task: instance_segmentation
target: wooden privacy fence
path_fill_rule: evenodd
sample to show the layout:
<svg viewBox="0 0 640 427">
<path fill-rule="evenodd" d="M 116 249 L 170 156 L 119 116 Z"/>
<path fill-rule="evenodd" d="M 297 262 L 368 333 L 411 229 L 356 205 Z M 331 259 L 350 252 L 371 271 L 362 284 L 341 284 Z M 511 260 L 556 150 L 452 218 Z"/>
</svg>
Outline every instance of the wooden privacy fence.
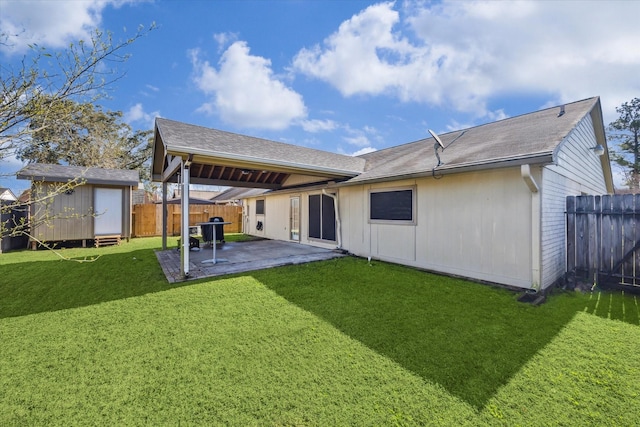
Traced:
<svg viewBox="0 0 640 427">
<path fill-rule="evenodd" d="M 206 222 L 212 217 L 221 217 L 226 221 L 232 223 L 224 226 L 225 233 L 237 233 L 242 232 L 242 206 L 214 205 L 191 205 L 189 209 L 189 225 L 194 226 L 199 223 Z M 157 236 L 162 235 L 162 204 L 139 204 L 134 206 L 133 211 L 133 237 Z M 168 213 L 167 218 L 167 235 L 180 235 L 181 212 L 179 204 L 172 204 L 167 206 Z"/>
<path fill-rule="evenodd" d="M 567 275 L 568 280 L 605 286 L 619 287 L 630 290 L 640 291 L 640 195 L 626 194 L 624 195 L 587 196 L 569 196 L 566 200 L 567 228 Z"/>
</svg>

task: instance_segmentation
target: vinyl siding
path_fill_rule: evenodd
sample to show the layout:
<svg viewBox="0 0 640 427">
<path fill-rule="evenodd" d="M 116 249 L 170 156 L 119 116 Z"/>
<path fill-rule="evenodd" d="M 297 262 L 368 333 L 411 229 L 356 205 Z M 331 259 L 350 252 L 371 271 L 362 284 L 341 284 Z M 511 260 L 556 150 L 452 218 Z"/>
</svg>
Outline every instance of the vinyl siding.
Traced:
<svg viewBox="0 0 640 427">
<path fill-rule="evenodd" d="M 602 165 L 599 157 L 595 155 L 591 149 L 597 144 L 591 115 L 587 115 L 566 138 L 560 146 L 557 155 L 557 164 L 544 167 L 542 175 L 541 250 L 542 288 L 550 287 L 566 273 L 566 229 L 565 206 L 566 197 L 570 195 L 591 194 L 607 194 Z"/>
</svg>

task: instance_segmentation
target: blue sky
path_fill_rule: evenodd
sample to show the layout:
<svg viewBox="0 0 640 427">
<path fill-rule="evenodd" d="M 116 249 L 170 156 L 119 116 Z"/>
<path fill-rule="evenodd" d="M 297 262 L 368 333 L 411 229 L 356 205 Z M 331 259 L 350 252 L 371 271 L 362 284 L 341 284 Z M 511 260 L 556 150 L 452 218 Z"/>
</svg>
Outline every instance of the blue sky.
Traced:
<svg viewBox="0 0 640 427">
<path fill-rule="evenodd" d="M 194 1 L 60 0 L 56 1 L 0 0 L 0 26 L 3 32 L 20 33 L 9 46 L 0 46 L 0 59 L 6 64 L 17 64 L 27 52 L 26 44 L 35 42 L 54 50 L 85 37 L 94 28 L 112 31 L 115 40 L 127 38 L 141 25 L 148 27 L 153 21 L 158 27 L 127 49 L 131 58 L 118 69 L 127 74 L 112 87 L 111 98 L 100 103 L 107 109 L 123 111 L 127 122 L 136 129 L 152 129 L 155 116 L 351 155 L 367 152 L 428 137 L 427 128 L 440 133 L 485 123 L 597 95 L 601 96 L 605 124 L 616 118 L 615 107 L 640 95 L 640 29 L 637 24 L 640 8 L 639 1 L 553 1 L 531 2 L 475 1 L 433 2 L 416 0 L 387 2 L 345 0 L 277 1 Z M 15 171 L 22 165 L 13 158 L 0 162 L 1 176 Z M 0 177 L 0 185 L 20 192 L 29 183 Z"/>
</svg>

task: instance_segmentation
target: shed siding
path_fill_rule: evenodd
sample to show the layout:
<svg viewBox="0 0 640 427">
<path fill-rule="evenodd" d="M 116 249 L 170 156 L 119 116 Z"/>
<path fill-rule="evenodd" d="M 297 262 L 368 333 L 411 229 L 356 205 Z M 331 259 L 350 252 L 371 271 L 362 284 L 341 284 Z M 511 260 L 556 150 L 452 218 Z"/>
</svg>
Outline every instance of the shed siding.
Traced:
<svg viewBox="0 0 640 427">
<path fill-rule="evenodd" d="M 565 205 L 566 196 L 583 194 L 607 194 L 600 158 L 594 154 L 591 148 L 597 144 L 591 115 L 587 115 L 566 138 L 560 146 L 557 155 L 557 164 L 544 167 L 542 175 L 541 250 L 542 288 L 546 288 L 552 285 L 563 276 L 566 270 L 566 240 Z"/>
<path fill-rule="evenodd" d="M 93 191 L 93 185 L 77 186 L 71 194 L 58 194 L 50 201 L 44 196 L 56 191 L 57 183 L 40 183 L 32 189 L 36 202 L 32 206 L 32 216 L 37 224 L 33 231 L 33 237 L 41 241 L 55 241 L 72 240 L 93 239 L 93 219 L 92 215 Z"/>
</svg>

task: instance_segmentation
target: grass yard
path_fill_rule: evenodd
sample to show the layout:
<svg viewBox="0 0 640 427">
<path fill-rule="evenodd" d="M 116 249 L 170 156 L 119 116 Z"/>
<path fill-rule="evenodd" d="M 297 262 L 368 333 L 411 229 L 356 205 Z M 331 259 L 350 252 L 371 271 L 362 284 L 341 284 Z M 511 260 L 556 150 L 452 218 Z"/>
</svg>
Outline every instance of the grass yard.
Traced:
<svg viewBox="0 0 640 427">
<path fill-rule="evenodd" d="M 539 308 L 517 302 L 513 292 L 389 264 L 350 258 L 263 270 L 247 274 L 176 284 L 167 283 L 152 251 L 160 246 L 160 238 L 135 239 L 118 247 L 61 250 L 69 258 L 101 257 L 90 263 L 63 261 L 47 250 L 0 254 L 0 425 L 197 425 L 590 425 L 633 426 L 640 420 L 640 298 L 618 293 L 558 293 Z"/>
</svg>

